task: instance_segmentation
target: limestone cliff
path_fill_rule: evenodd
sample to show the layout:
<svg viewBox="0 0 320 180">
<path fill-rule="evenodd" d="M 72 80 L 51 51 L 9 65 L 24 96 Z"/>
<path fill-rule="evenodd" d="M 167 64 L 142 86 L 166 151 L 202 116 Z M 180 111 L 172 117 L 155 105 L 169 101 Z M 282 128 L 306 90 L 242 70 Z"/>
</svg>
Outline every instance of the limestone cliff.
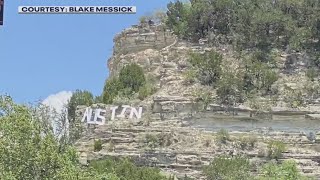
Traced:
<svg viewBox="0 0 320 180">
<path fill-rule="evenodd" d="M 114 51 L 113 55 L 108 61 L 108 65 L 110 77 L 116 76 L 121 68 L 127 64 L 132 63 L 136 63 L 144 69 L 147 76 L 151 76 L 157 89 L 156 93 L 146 100 L 150 102 L 153 97 L 166 96 L 177 96 L 187 98 L 190 100 L 197 98 L 201 98 L 201 94 L 205 92 L 210 92 L 212 99 L 215 99 L 215 90 L 207 86 L 203 86 L 197 81 L 190 83 L 186 82 L 185 73 L 189 70 L 191 66 L 188 61 L 190 51 L 197 52 L 202 52 L 209 51 L 213 49 L 223 54 L 223 61 L 222 68 L 226 71 L 233 72 L 242 71 L 241 67 L 243 63 L 241 59 L 237 58 L 231 47 L 226 46 L 208 47 L 205 40 L 199 41 L 199 43 L 190 43 L 179 39 L 172 34 L 162 26 L 146 26 L 138 25 L 124 30 L 114 38 Z M 264 102 L 270 107 L 259 107 L 264 110 L 272 109 L 276 111 L 280 111 L 284 109 L 287 111 L 309 111 L 313 113 L 320 111 L 318 90 L 320 86 L 317 81 L 310 81 L 306 74 L 308 67 L 312 64 L 309 59 L 305 54 L 297 53 L 290 53 L 274 51 L 273 55 L 276 61 L 276 68 L 279 78 L 272 87 L 277 96 L 273 97 L 258 97 L 259 102 Z M 297 106 L 293 103 L 288 103 L 289 100 L 298 95 L 305 100 L 304 104 Z M 245 106 L 249 108 L 256 108 L 250 102 L 246 102 L 240 106 Z"/>
<path fill-rule="evenodd" d="M 186 173 L 190 178 L 205 179 L 201 171 L 201 167 L 208 164 L 212 158 L 219 154 L 245 154 L 250 157 L 252 163 L 258 165 L 266 162 L 267 141 L 277 139 L 287 144 L 289 147 L 280 160 L 293 158 L 297 161 L 300 169 L 304 173 L 320 177 L 319 163 L 320 147 L 318 143 L 319 135 L 310 139 L 309 134 L 298 130 L 294 132 L 289 129 L 285 132 L 281 132 L 263 127 L 258 128 L 261 114 L 271 114 L 276 122 L 287 122 L 288 118 L 283 121 L 283 115 L 290 119 L 291 115 L 302 117 L 305 123 L 304 116 L 311 117 L 319 117 L 315 115 L 306 115 L 319 113 L 320 109 L 317 100 L 318 93 L 314 93 L 306 105 L 296 108 L 290 108 L 284 99 L 288 97 L 287 91 L 301 91 L 301 95 L 307 95 L 309 88 L 317 89 L 318 83 L 310 83 L 305 74 L 310 63 L 306 55 L 295 53 L 275 52 L 278 71 L 280 77 L 273 87 L 279 92 L 275 103 L 270 106 L 268 97 L 259 97 L 259 110 L 251 106 L 249 102 L 228 108 L 210 101 L 207 105 L 201 97 L 201 93 L 210 92 L 213 99 L 215 98 L 215 90 L 196 81 L 191 83 L 185 81 L 184 73 L 191 67 L 188 61 L 190 51 L 200 52 L 209 51 L 213 49 L 223 54 L 224 60 L 222 65 L 224 70 L 233 72 L 238 71 L 242 61 L 237 58 L 231 48 L 226 46 L 212 47 L 207 46 L 205 40 L 195 43 L 190 43 L 180 40 L 162 26 L 144 26 L 138 25 L 124 30 L 114 38 L 114 50 L 113 55 L 108 61 L 110 77 L 116 76 L 121 68 L 127 64 L 135 62 L 143 68 L 147 76 L 152 76 L 157 89 L 156 93 L 141 102 L 139 100 L 128 102 L 132 105 L 138 105 L 144 108 L 143 116 L 141 120 L 134 122 L 124 118 L 119 118 L 122 120 L 111 121 L 108 115 L 106 125 L 96 126 L 87 131 L 84 136 L 77 144 L 78 149 L 81 154 L 81 160 L 84 164 L 93 159 L 97 159 L 109 156 L 130 156 L 139 164 L 160 167 L 164 172 L 174 174 L 182 178 Z M 216 121 L 212 128 L 227 127 L 230 119 L 244 122 L 241 126 L 252 127 L 248 132 L 231 132 L 231 141 L 221 145 L 218 141 L 216 133 L 191 126 L 196 120 L 209 121 Z M 252 147 L 242 148 L 240 136 L 256 136 L 258 142 Z M 103 143 L 103 149 L 99 152 L 93 152 L 93 139 L 101 139 Z M 84 107 L 77 107 L 78 118 L 82 118 L 84 111 Z M 108 105 L 98 104 L 91 107 L 111 108 Z M 146 137 L 155 135 L 156 143 Z M 232 116 L 225 115 L 225 111 L 233 112 Z M 259 117 L 251 117 L 259 111 L 264 113 L 259 113 Z M 314 128 L 313 133 L 317 134 L 320 129 Z M 319 124 L 313 121 L 315 127 Z M 301 129 L 308 129 L 301 125 Z M 151 146 L 151 142 L 157 144 Z M 225 116 L 222 120 L 220 116 Z M 229 123 L 234 124 L 234 120 Z"/>
</svg>

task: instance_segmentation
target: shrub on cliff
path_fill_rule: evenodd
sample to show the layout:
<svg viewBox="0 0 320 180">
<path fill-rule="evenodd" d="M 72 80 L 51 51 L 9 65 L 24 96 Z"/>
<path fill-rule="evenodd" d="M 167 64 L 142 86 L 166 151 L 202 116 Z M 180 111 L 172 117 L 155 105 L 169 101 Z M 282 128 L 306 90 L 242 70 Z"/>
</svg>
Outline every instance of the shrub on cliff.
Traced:
<svg viewBox="0 0 320 180">
<path fill-rule="evenodd" d="M 243 102 L 244 98 L 243 83 L 243 79 L 240 73 L 236 72 L 228 71 L 224 71 L 226 72 L 223 72 L 220 79 L 217 83 L 217 93 L 219 100 L 221 103 L 226 105 L 233 106 L 237 103 Z"/>
<path fill-rule="evenodd" d="M 89 166 L 93 171 L 95 171 L 99 174 L 107 174 L 114 173 L 119 179 L 124 180 L 165 180 L 169 179 L 160 174 L 160 170 L 155 168 L 143 167 L 138 167 L 132 163 L 129 159 L 112 159 L 111 158 L 107 159 L 94 161 L 91 162 Z"/>
<path fill-rule="evenodd" d="M 319 70 L 313 67 L 309 68 L 306 72 L 306 75 L 312 82 L 316 79 L 319 74 L 318 70 L 319 72 Z"/>
<path fill-rule="evenodd" d="M 282 0 L 276 1 L 265 1 L 247 0 L 237 1 L 217 0 L 213 1 L 203 0 L 190 0 L 186 2 L 180 0 L 168 3 L 167 17 L 167 25 L 174 33 L 187 39 L 193 39 L 207 38 L 213 42 L 219 41 L 221 39 L 227 39 L 224 42 L 231 44 L 240 50 L 247 49 L 257 49 L 264 52 L 269 52 L 273 47 L 278 48 L 285 49 L 289 47 L 299 50 L 315 51 L 312 53 L 317 53 L 319 49 L 318 42 L 313 39 L 318 39 L 320 32 L 317 21 L 319 15 L 317 1 L 313 0 L 309 1 L 286 1 Z"/>
<path fill-rule="evenodd" d="M 111 79 L 107 79 L 103 89 L 102 98 L 102 102 L 106 104 L 110 104 L 113 103 L 114 98 L 118 95 L 119 92 L 122 88 L 122 86 L 118 79 L 119 78 L 109 78 Z"/>
<path fill-rule="evenodd" d="M 150 148 L 152 150 L 159 146 L 160 146 L 160 141 L 157 135 L 153 134 L 146 134 L 145 137 L 144 142 L 148 148 Z"/>
<path fill-rule="evenodd" d="M 238 143 L 239 147 L 243 150 L 247 149 L 251 149 L 250 150 L 254 148 L 256 143 L 257 143 L 257 137 L 253 135 L 249 136 L 241 136 L 239 137 L 239 141 Z"/>
<path fill-rule="evenodd" d="M 276 159 L 277 160 L 282 157 L 282 153 L 286 150 L 286 147 L 284 143 L 280 141 L 276 141 L 272 140 L 273 141 L 268 142 L 268 147 L 267 145 L 268 151 L 268 157 L 272 159 Z"/>
<path fill-rule="evenodd" d="M 101 139 L 97 139 L 99 140 L 95 140 L 94 143 L 94 151 L 97 152 L 102 150 L 102 143 Z"/>
<path fill-rule="evenodd" d="M 270 69 L 265 69 L 265 70 L 262 77 L 262 86 L 264 90 L 268 93 L 271 92 L 271 87 L 275 81 L 276 82 L 278 79 L 278 74 L 274 71 Z"/>
<path fill-rule="evenodd" d="M 251 177 L 250 179 L 250 166 L 249 161 L 247 158 L 239 156 L 219 156 L 215 158 L 214 159 L 209 165 L 204 168 L 204 172 L 207 177 L 208 180 L 248 180 L 253 178 Z"/>
<path fill-rule="evenodd" d="M 138 65 L 134 63 L 125 66 L 121 69 L 118 77 L 114 77 L 110 79 L 107 79 L 103 90 L 102 99 L 103 103 L 108 104 L 114 103 L 113 102 L 113 101 L 118 95 L 122 97 L 123 96 L 130 98 L 134 93 L 138 93 L 141 89 L 141 98 L 147 95 L 145 94 L 151 93 L 148 85 L 146 85 L 146 80 L 143 69 Z"/>
<path fill-rule="evenodd" d="M 230 140 L 230 136 L 228 131 L 225 129 L 221 129 L 217 132 L 216 137 L 216 141 L 219 143 L 224 143 L 222 144 L 228 143 L 226 142 Z"/>
<path fill-rule="evenodd" d="M 141 87 L 140 86 L 138 97 L 140 100 L 143 100 L 147 97 L 151 95 L 156 91 L 154 87 L 151 85 L 153 84 L 147 83 L 146 84 Z"/>
<path fill-rule="evenodd" d="M 299 172 L 299 171 L 295 162 L 290 160 L 286 160 L 288 161 L 285 161 L 281 164 L 269 163 L 263 166 L 261 173 L 262 175 L 257 179 L 262 180 L 295 180 L 312 179 L 302 176 Z"/>
<path fill-rule="evenodd" d="M 94 96 L 88 91 L 76 90 L 72 95 L 68 103 L 67 107 L 68 111 L 69 129 L 69 141 L 72 142 L 73 142 L 79 138 L 80 138 L 81 132 L 82 132 L 82 128 L 80 120 L 77 121 L 76 118 L 76 114 L 75 114 L 77 106 L 82 105 L 89 106 L 93 104 L 94 102 Z"/>
<path fill-rule="evenodd" d="M 284 91 L 284 95 L 283 99 L 290 107 L 295 108 L 302 106 L 305 104 L 305 100 L 303 94 L 303 90 L 301 89 L 290 89 L 292 88 L 285 87 Z"/>
<path fill-rule="evenodd" d="M 157 80 L 154 76 L 150 75 L 146 76 L 146 81 L 144 85 L 139 88 L 138 97 L 141 100 L 143 100 L 149 96 L 153 94 L 157 91 L 155 84 L 156 84 Z"/>
<path fill-rule="evenodd" d="M 150 25 L 164 23 L 166 22 L 166 12 L 162 10 L 158 9 L 159 10 L 155 10 L 152 14 L 145 15 L 140 17 L 139 19 L 139 23 L 142 25 L 146 25 L 148 22 L 149 24 Z"/>
<path fill-rule="evenodd" d="M 192 70 L 188 70 L 183 73 L 184 81 L 185 84 L 188 85 L 193 84 L 195 81 L 197 76 L 197 72 L 195 70 L 191 69 Z"/>
<path fill-rule="evenodd" d="M 75 120 L 75 113 L 77 106 L 82 105 L 90 106 L 91 105 L 94 103 L 94 97 L 91 92 L 84 90 L 76 90 L 72 95 L 68 103 L 68 119 L 71 120 Z"/>
<path fill-rule="evenodd" d="M 146 80 L 142 67 L 134 63 L 127 65 L 121 69 L 119 75 L 119 79 L 120 85 L 124 88 L 132 89 L 130 90 L 133 92 L 138 92 L 140 87 L 144 85 L 146 82 Z"/>
<path fill-rule="evenodd" d="M 272 92 L 271 91 L 271 87 L 275 81 L 276 82 L 278 80 L 278 76 L 276 72 L 272 69 L 271 69 L 267 63 L 260 62 L 256 57 L 252 56 L 248 56 L 250 57 L 244 57 L 245 74 L 244 75 L 244 90 L 248 93 L 249 93 L 253 90 L 262 90 L 266 93 Z"/>
<path fill-rule="evenodd" d="M 213 85 L 220 77 L 222 70 L 221 68 L 222 56 L 221 54 L 215 51 L 211 51 L 203 54 L 199 53 L 191 53 L 190 56 L 189 61 L 196 69 L 198 76 L 198 78 L 203 84 L 208 85 Z"/>
</svg>

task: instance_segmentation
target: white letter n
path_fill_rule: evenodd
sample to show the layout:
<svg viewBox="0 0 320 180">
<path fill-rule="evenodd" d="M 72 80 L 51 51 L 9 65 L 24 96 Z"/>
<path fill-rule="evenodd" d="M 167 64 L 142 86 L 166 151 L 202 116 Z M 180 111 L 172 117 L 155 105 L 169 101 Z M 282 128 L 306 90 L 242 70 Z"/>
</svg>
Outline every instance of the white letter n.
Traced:
<svg viewBox="0 0 320 180">
<path fill-rule="evenodd" d="M 130 117 L 131 120 L 133 118 L 133 114 L 135 114 L 136 118 L 139 119 L 142 117 L 142 107 L 139 107 L 139 112 L 135 109 L 137 108 L 131 108 Z"/>
</svg>

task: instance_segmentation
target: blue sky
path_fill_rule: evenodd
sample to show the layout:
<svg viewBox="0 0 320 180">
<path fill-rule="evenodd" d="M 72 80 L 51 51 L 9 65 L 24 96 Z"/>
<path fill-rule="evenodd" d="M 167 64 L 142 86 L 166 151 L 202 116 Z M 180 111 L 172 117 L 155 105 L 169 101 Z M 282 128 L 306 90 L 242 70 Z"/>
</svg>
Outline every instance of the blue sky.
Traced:
<svg viewBox="0 0 320 180">
<path fill-rule="evenodd" d="M 113 41 L 114 35 L 125 28 L 137 23 L 140 16 L 151 14 L 154 10 L 165 9 L 167 3 L 171 0 L 44 0 L 26 0 L 22 1 L 14 0 L 5 0 L 5 17 L 4 26 L 0 28 L 0 94 L 6 93 L 12 96 L 17 102 L 22 103 L 33 102 L 44 99 L 48 96 L 63 91 L 73 91 L 77 89 L 90 90 L 95 96 L 101 93 L 105 80 L 108 75 L 107 60 L 112 55 Z M 45 6 L 57 5 L 65 6 L 80 5 L 87 6 L 132 5 L 137 6 L 137 14 L 131 14 L 109 15 L 105 14 L 95 15 L 34 15 L 18 14 L 18 5 Z"/>
</svg>

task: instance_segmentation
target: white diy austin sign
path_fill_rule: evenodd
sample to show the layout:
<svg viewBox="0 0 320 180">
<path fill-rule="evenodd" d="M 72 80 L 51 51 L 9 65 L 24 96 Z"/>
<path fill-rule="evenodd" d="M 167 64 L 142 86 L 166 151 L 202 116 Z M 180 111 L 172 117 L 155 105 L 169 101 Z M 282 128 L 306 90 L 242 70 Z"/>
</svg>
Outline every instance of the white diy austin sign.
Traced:
<svg viewBox="0 0 320 180">
<path fill-rule="evenodd" d="M 140 119 L 142 116 L 142 107 L 136 108 L 132 107 L 128 105 L 124 105 L 120 106 L 114 106 L 109 109 L 93 109 L 89 107 L 86 108 L 82 119 L 82 122 L 86 122 L 87 124 L 91 124 L 104 125 L 106 121 L 106 117 L 109 116 L 111 120 L 114 120 L 116 118 L 121 118 L 136 119 Z M 119 113 L 116 115 L 117 110 Z M 111 118 L 110 116 L 111 113 Z"/>
</svg>

